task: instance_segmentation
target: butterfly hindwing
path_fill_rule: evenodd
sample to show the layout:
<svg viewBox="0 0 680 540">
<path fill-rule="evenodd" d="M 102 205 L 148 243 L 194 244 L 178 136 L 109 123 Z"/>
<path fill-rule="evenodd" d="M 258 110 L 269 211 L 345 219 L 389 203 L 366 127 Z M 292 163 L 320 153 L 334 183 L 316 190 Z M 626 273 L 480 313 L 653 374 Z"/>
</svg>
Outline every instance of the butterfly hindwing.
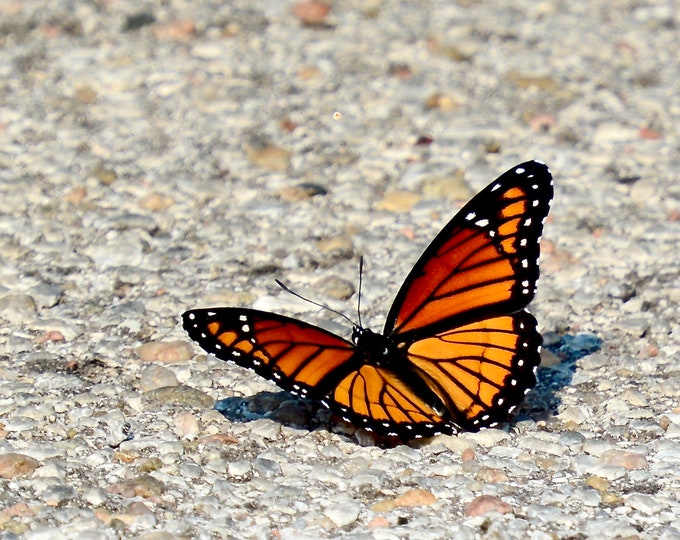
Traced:
<svg viewBox="0 0 680 540">
<path fill-rule="evenodd" d="M 536 328 L 536 319 L 525 310 L 516 313 L 479 321 L 415 341 L 408 348 L 406 356 L 441 399 L 456 425 L 467 430 L 476 430 L 505 420 L 536 382 L 535 371 L 540 362 L 540 347 L 542 339 Z"/>
<path fill-rule="evenodd" d="M 553 195 L 552 178 L 547 166 L 534 160 L 519 165 L 505 173 L 479 193 L 457 213 L 435 238 L 414 266 L 398 293 L 386 320 L 384 333 L 397 335 L 400 340 L 409 341 L 415 333 L 429 334 L 485 318 L 515 312 L 525 307 L 534 296 L 538 274 L 539 241 Z"/>
<path fill-rule="evenodd" d="M 385 435 L 398 436 L 404 439 L 429 436 L 441 433 L 453 434 L 459 428 L 441 408 L 441 400 L 413 373 L 404 373 L 367 363 L 359 368 L 351 371 L 337 386 L 324 403 L 348 421 Z"/>
</svg>

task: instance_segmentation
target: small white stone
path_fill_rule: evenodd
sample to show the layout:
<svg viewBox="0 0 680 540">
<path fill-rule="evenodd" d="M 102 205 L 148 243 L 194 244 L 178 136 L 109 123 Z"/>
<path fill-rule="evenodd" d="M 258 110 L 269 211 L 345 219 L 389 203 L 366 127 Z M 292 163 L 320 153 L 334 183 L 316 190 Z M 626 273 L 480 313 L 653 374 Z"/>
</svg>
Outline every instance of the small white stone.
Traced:
<svg viewBox="0 0 680 540">
<path fill-rule="evenodd" d="M 361 509 L 360 505 L 352 501 L 343 502 L 329 505 L 324 512 L 327 517 L 338 527 L 344 527 L 356 521 L 359 515 Z"/>
</svg>

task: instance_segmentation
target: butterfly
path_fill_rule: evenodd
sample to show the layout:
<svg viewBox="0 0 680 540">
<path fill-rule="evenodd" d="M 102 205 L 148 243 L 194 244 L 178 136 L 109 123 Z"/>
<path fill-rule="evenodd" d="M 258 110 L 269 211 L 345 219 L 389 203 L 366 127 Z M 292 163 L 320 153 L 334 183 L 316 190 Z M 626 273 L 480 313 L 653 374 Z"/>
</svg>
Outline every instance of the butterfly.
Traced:
<svg viewBox="0 0 680 540">
<path fill-rule="evenodd" d="M 183 328 L 203 349 L 219 358 L 250 369 L 298 397 L 316 400 L 356 426 L 405 440 L 493 426 L 507 419 L 535 383 L 542 339 L 537 329 L 537 320 L 525 309 L 534 296 L 539 275 L 539 242 L 553 197 L 553 182 L 548 166 L 537 161 L 527 161 L 506 172 L 471 199 L 437 235 L 409 273 L 390 308 L 382 334 L 354 324 L 350 341 L 309 323 L 270 312 L 234 307 L 195 309 L 183 313 Z"/>
</svg>

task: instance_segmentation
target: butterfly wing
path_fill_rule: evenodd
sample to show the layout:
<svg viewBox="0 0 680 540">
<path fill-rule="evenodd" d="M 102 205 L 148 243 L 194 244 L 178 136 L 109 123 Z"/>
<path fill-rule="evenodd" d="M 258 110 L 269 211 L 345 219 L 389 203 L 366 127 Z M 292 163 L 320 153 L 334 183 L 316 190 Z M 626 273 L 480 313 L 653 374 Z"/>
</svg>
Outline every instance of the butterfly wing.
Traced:
<svg viewBox="0 0 680 540">
<path fill-rule="evenodd" d="M 539 272 L 538 263 L 540 238 L 553 196 L 552 178 L 546 165 L 532 161 L 518 165 L 504 174 L 473 198 L 440 232 L 415 265 L 399 292 L 387 318 L 385 333 L 393 344 L 393 348 L 403 354 L 404 371 L 412 371 L 435 393 L 448 414 L 441 417 L 440 423 L 452 423 L 464 429 L 478 429 L 504 420 L 535 383 L 535 371 L 540 362 L 540 346 L 542 341 L 535 318 L 523 309 L 534 296 Z"/>
<path fill-rule="evenodd" d="M 407 358 L 420 376 L 437 395 L 450 415 L 446 420 L 465 430 L 476 430 L 504 421 L 535 384 L 535 370 L 540 362 L 540 347 L 542 339 L 536 328 L 536 320 L 531 314 L 524 310 L 508 315 L 485 319 L 414 341 L 406 350 Z"/>
<path fill-rule="evenodd" d="M 529 161 L 515 167 L 498 178 L 473 198 L 439 233 L 417 262 L 399 291 L 387 317 L 384 334 L 397 336 L 398 341 L 410 342 L 422 335 L 430 335 L 479 320 L 515 312 L 525 307 L 533 298 L 539 273 L 538 264 L 540 237 L 553 195 L 552 179 L 547 165 L 534 161 Z"/>
<path fill-rule="evenodd" d="M 243 367 L 252 369 L 264 378 L 271 380 L 282 388 L 302 397 L 320 400 L 328 394 L 352 369 L 359 361 L 353 344 L 325 330 L 298 320 L 271 313 L 251 309 L 231 308 L 192 309 L 183 314 L 183 325 L 189 336 L 208 352 L 223 360 L 232 361 Z"/>
<path fill-rule="evenodd" d="M 370 360 L 348 373 L 322 402 L 351 423 L 385 435 L 396 436 L 406 439 L 430 436 L 440 433 L 455 433 L 458 429 L 458 425 L 452 421 L 446 410 L 441 408 L 441 401 L 435 392 L 426 385 L 423 379 L 417 377 L 405 378 L 401 372 L 381 366 Z"/>
</svg>

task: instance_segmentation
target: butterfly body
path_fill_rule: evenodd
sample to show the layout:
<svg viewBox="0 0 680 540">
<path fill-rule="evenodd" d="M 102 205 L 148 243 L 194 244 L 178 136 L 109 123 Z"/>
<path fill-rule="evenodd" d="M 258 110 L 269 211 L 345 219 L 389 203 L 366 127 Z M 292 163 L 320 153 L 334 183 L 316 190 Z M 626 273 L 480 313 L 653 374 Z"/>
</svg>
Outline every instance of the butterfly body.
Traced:
<svg viewBox="0 0 680 540">
<path fill-rule="evenodd" d="M 219 308 L 190 310 L 183 315 L 184 328 L 201 347 L 221 358 L 251 369 L 294 394 L 319 401 L 353 423 L 378 432 L 407 439 L 491 426 L 506 419 L 533 385 L 542 341 L 535 318 L 524 309 L 535 294 L 538 271 L 539 240 L 552 198 L 552 179 L 546 165 L 532 161 L 516 166 L 481 191 L 442 229 L 419 259 L 401 287 L 388 314 L 383 334 L 354 325 L 351 342 L 311 324 L 281 315 L 245 308 Z"/>
<path fill-rule="evenodd" d="M 386 337 L 369 329 L 354 325 L 353 329 L 352 340 L 358 350 L 362 351 L 377 365 L 388 367 L 398 361 L 393 346 Z"/>
<path fill-rule="evenodd" d="M 366 365 L 379 367 L 391 371 L 394 378 L 403 382 L 411 391 L 425 398 L 431 408 L 443 419 L 449 414 L 441 401 L 428 385 L 424 384 L 423 377 L 409 362 L 404 350 L 405 343 L 395 344 L 389 337 L 360 326 L 354 326 L 352 339 L 359 354 L 363 357 L 363 361 Z"/>
</svg>

